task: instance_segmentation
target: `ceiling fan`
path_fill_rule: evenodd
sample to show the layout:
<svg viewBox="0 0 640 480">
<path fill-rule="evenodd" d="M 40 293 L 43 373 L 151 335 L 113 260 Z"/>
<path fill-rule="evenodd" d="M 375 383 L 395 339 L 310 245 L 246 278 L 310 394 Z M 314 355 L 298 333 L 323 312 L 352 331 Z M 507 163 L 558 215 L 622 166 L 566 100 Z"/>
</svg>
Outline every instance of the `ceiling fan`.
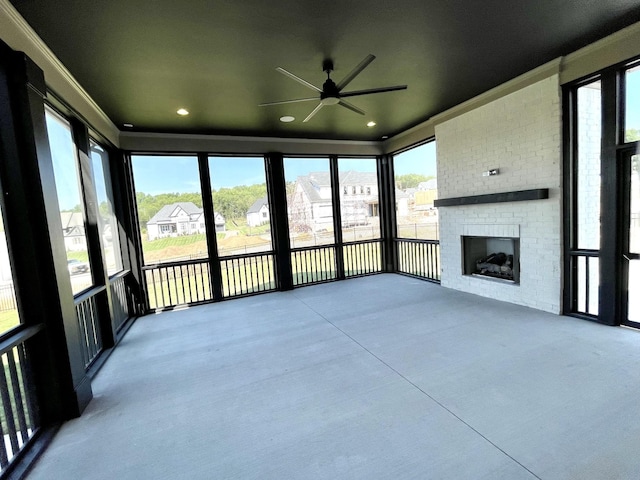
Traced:
<svg viewBox="0 0 640 480">
<path fill-rule="evenodd" d="M 327 73 L 327 79 L 324 83 L 321 89 L 288 71 L 280 67 L 275 68 L 277 71 L 289 77 L 307 87 L 319 93 L 321 96 L 274 102 L 260 104 L 259 106 L 268 106 L 319 100 L 320 102 L 315 108 L 302 122 L 307 122 L 323 107 L 329 105 L 340 105 L 359 114 L 364 115 L 364 111 L 344 100 L 344 98 L 407 89 L 407 85 L 402 85 L 347 92 L 341 91 L 376 58 L 374 55 L 370 54 L 359 64 L 343 79 L 337 84 L 329 77 L 333 69 L 333 61 L 329 59 L 323 60 L 323 71 Z"/>
</svg>

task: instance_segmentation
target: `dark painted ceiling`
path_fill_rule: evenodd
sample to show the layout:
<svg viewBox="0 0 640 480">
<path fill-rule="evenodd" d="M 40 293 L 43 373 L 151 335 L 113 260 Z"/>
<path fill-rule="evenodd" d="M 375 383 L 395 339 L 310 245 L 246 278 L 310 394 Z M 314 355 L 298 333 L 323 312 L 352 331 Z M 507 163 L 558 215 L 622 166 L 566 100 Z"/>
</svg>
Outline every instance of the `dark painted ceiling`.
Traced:
<svg viewBox="0 0 640 480">
<path fill-rule="evenodd" d="M 251 0 L 145 0 L 12 0 L 15 7 L 119 128 L 125 123 L 134 123 L 134 130 L 221 134 L 371 140 L 401 132 L 432 116 L 542 64 L 580 48 L 640 19 L 640 0 L 371 0 L 367 1 Z M 408 90 L 349 98 L 349 102 L 366 111 L 365 117 L 339 106 L 326 106 L 306 124 L 301 121 L 314 109 L 315 102 L 263 107 L 259 103 L 313 96 L 315 92 L 274 70 L 280 66 L 320 87 L 327 76 L 322 72 L 322 59 L 331 58 L 336 63 L 332 79 L 339 81 L 369 53 L 378 57 L 344 90 L 359 90 L 407 83 Z M 285 114 L 297 117 L 293 123 L 283 124 L 278 119 Z M 181 106 L 192 113 L 180 118 L 175 112 Z M 366 122 L 375 120 L 378 126 L 367 129 Z"/>
</svg>

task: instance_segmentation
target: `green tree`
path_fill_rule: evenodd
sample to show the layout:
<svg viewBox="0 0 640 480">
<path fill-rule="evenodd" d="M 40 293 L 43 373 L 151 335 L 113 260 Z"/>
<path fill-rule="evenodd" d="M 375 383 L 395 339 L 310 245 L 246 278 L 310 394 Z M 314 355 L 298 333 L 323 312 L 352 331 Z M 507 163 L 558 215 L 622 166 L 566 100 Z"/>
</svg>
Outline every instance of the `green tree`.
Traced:
<svg viewBox="0 0 640 480">
<path fill-rule="evenodd" d="M 425 182 L 436 177 L 431 176 L 427 176 L 420 174 L 409 173 L 411 174 L 399 175 L 395 176 L 396 184 L 396 188 L 401 190 L 405 190 L 408 188 L 416 188 L 420 183 Z"/>
</svg>

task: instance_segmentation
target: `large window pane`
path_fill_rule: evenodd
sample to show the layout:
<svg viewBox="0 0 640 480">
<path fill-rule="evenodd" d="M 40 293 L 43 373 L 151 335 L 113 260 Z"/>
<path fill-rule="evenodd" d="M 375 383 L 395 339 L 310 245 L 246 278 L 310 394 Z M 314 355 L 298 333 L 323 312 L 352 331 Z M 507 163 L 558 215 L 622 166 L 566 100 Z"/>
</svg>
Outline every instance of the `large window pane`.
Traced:
<svg viewBox="0 0 640 480">
<path fill-rule="evenodd" d="M 582 249 L 600 249 L 600 195 L 601 183 L 600 170 L 602 117 L 601 112 L 601 95 L 600 80 L 579 88 L 577 93 L 578 99 L 578 117 L 577 121 L 578 137 L 577 180 L 577 248 Z"/>
<path fill-rule="evenodd" d="M 625 142 L 640 141 L 640 65 L 626 71 L 625 79 L 626 85 L 625 112 Z"/>
<path fill-rule="evenodd" d="M 197 156 L 157 156 L 133 155 L 132 164 L 144 263 L 150 264 L 207 258 L 208 254 L 206 239 L 205 219 L 203 213 Z"/>
<path fill-rule="evenodd" d="M 267 194 L 264 160 L 262 157 L 213 157 L 209 158 L 209 164 L 216 229 L 218 236 L 217 241 L 219 256 L 225 256 L 268 251 L 272 250 L 270 216 Z"/>
<path fill-rule="evenodd" d="M 631 159 L 630 186 L 630 207 L 629 230 L 629 251 L 633 253 L 640 254 L 640 155 L 633 155 Z"/>
<path fill-rule="evenodd" d="M 402 238 L 409 238 L 435 240 L 439 239 L 438 222 L 438 213 L 434 206 L 434 201 L 437 197 L 436 142 L 433 141 L 406 151 L 394 156 L 394 165 L 397 227 L 397 237 Z"/>
<path fill-rule="evenodd" d="M 86 235 L 84 206 L 82 199 L 79 177 L 77 153 L 69 123 L 48 108 L 46 114 L 46 121 L 61 219 L 69 273 L 74 295 L 93 285 L 90 265 L 88 259 L 88 247 Z"/>
<path fill-rule="evenodd" d="M 122 262 L 119 242 L 117 221 L 113 210 L 111 185 L 108 166 L 108 156 L 104 149 L 95 143 L 91 141 L 91 154 L 92 168 L 97 197 L 99 213 L 98 219 L 99 225 L 99 231 L 103 253 L 103 258 L 105 262 L 108 275 L 113 275 L 122 269 Z"/>
<path fill-rule="evenodd" d="M 380 238 L 379 196 L 377 178 L 377 166 L 375 158 L 350 159 L 340 158 L 338 162 L 340 191 L 340 206 L 343 242 L 349 242 Z"/>
<path fill-rule="evenodd" d="M 285 179 L 287 184 L 287 205 L 291 247 L 294 248 L 330 244 L 334 244 L 334 233 L 332 199 L 332 192 L 329 162 L 329 158 L 284 158 Z"/>
<path fill-rule="evenodd" d="M 0 335 L 20 324 L 20 319 L 17 307 L 16 297 L 10 260 L 6 236 L 4 226 L 3 213 L 0 208 Z"/>
</svg>

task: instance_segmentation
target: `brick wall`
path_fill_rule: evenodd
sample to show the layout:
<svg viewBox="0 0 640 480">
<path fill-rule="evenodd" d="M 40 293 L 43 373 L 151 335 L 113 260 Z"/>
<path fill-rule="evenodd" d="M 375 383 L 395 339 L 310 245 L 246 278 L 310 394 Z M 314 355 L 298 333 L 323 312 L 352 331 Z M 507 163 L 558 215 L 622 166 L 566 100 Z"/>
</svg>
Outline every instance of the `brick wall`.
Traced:
<svg viewBox="0 0 640 480">
<path fill-rule="evenodd" d="M 562 233 L 561 100 L 558 75 L 555 75 L 456 118 L 437 125 L 435 129 L 438 146 L 438 197 L 443 198 L 476 195 L 540 188 L 550 188 L 550 198 L 545 200 L 439 208 L 442 276 L 443 286 L 560 314 L 562 283 Z M 518 233 L 520 240 L 520 285 L 512 285 L 462 274 L 462 257 L 461 236 L 471 231 L 476 235 L 499 236 L 507 232 Z M 498 167 L 501 174 L 485 178 L 481 172 Z"/>
</svg>

